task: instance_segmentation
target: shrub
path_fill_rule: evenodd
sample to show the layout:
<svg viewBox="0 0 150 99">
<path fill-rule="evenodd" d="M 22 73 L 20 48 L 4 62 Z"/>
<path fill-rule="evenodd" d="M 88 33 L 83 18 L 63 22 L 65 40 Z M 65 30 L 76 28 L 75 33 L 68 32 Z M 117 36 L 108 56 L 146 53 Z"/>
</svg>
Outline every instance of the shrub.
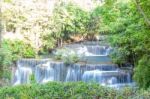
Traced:
<svg viewBox="0 0 150 99">
<path fill-rule="evenodd" d="M 2 43 L 2 45 L 0 49 L 0 72 L 1 70 L 0 74 L 0 78 L 11 79 L 11 71 L 9 65 L 10 67 L 13 63 L 14 62 L 20 58 L 25 57 L 23 58 L 28 58 L 35 57 L 35 52 L 33 48 L 32 49 L 31 45 L 29 45 L 23 42 L 24 41 L 14 40 L 16 41 L 8 40 L 3 40 Z"/>
<path fill-rule="evenodd" d="M 101 86 L 98 84 L 93 83 L 75 82 L 62 83 L 60 82 L 50 82 L 46 84 L 36 84 L 22 85 L 10 87 L 4 87 L 0 89 L 0 99 L 6 99 L 10 98 L 15 99 L 52 99 L 149 99 L 150 95 L 149 90 L 145 91 L 147 90 L 141 91 L 143 90 L 136 91 L 130 88 L 128 88 L 120 90 L 116 90 L 114 89 Z"/>
<path fill-rule="evenodd" d="M 10 75 L 8 74 L 10 74 L 7 67 L 12 63 L 12 55 L 11 51 L 5 48 L 0 48 L 0 72 L 1 70 L 0 74 L 0 78 L 4 78 L 2 77 L 7 78 L 11 79 L 10 78 Z"/>
<path fill-rule="evenodd" d="M 5 48 L 0 48 L 0 65 L 3 66 L 10 65 L 12 60 L 12 55 L 11 51 Z"/>
<path fill-rule="evenodd" d="M 70 64 L 77 63 L 79 60 L 78 56 L 74 53 L 73 53 L 71 54 L 70 54 L 66 56 L 62 57 L 63 62 L 66 64 Z"/>
<path fill-rule="evenodd" d="M 77 63 L 79 61 L 79 57 L 75 52 L 71 50 L 66 48 L 67 49 L 60 49 L 56 51 L 55 55 L 55 59 L 60 60 L 61 60 L 66 64 L 70 64 Z"/>
<path fill-rule="evenodd" d="M 3 46 L 4 48 L 9 50 L 10 52 L 11 50 L 13 62 L 14 61 L 18 60 L 18 58 L 23 58 L 21 57 L 26 58 L 31 58 L 35 57 L 35 53 L 36 54 L 34 49 L 30 44 L 26 44 L 25 42 L 18 40 L 4 40 L 2 44 L 2 48 Z"/>
<path fill-rule="evenodd" d="M 142 88 L 146 88 L 145 89 L 149 87 L 150 87 L 150 57 L 146 55 L 142 57 L 139 61 L 136 67 L 135 68 L 134 74 L 134 78 L 139 86 Z"/>
<path fill-rule="evenodd" d="M 125 53 L 123 49 L 118 49 L 120 48 L 113 50 L 110 55 L 110 56 L 112 59 L 113 63 L 120 64 L 126 63 L 125 56 L 124 52 L 125 54 L 126 52 Z"/>
</svg>

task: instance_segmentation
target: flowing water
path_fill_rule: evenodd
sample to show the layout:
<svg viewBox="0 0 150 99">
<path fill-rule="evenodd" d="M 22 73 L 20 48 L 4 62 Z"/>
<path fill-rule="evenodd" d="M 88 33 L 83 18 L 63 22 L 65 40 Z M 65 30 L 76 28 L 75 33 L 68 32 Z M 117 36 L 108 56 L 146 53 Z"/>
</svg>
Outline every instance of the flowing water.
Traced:
<svg viewBox="0 0 150 99">
<path fill-rule="evenodd" d="M 109 59 L 109 55 L 112 50 L 111 46 L 105 45 L 100 45 L 99 43 L 95 42 L 84 42 L 80 44 L 73 44 L 64 46 L 64 48 L 70 48 L 70 54 L 72 50 L 73 51 L 78 55 L 82 57 L 80 57 L 80 62 L 73 64 L 67 65 L 62 62 L 58 61 L 54 61 L 49 59 L 24 59 L 18 60 L 17 67 L 16 71 L 13 78 L 13 85 L 28 83 L 30 83 L 30 77 L 33 73 L 34 74 L 36 82 L 39 83 L 45 83 L 51 81 L 73 82 L 78 81 L 91 82 L 95 82 L 103 85 L 118 88 L 119 88 L 123 87 L 127 85 L 128 86 L 132 85 L 131 72 L 124 70 L 120 69 L 117 65 L 112 63 L 110 57 Z"/>
</svg>

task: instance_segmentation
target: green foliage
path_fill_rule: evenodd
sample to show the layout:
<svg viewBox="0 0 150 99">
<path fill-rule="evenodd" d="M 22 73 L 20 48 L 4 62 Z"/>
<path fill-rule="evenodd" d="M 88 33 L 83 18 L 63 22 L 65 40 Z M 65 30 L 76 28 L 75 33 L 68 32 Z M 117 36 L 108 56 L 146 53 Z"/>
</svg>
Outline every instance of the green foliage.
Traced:
<svg viewBox="0 0 150 99">
<path fill-rule="evenodd" d="M 24 41 L 15 40 L 17 41 L 7 40 L 3 40 L 0 50 L 0 72 L 1 70 L 0 74 L 0 78 L 2 78 L 10 80 L 11 78 L 11 68 L 10 68 L 13 63 L 14 62 L 18 60 L 20 58 L 31 58 L 35 57 L 35 53 L 36 54 L 34 50 L 30 45 L 23 42 Z"/>
<path fill-rule="evenodd" d="M 116 0 L 112 2 L 108 0 L 107 0 L 105 4 L 101 7 L 96 8 L 96 10 L 100 13 L 96 13 L 99 14 L 101 16 L 102 22 L 102 26 L 100 30 L 101 31 L 106 31 L 106 32 L 111 34 L 111 36 L 109 39 L 109 41 L 113 47 L 114 47 L 118 50 L 114 50 L 111 57 L 112 57 L 115 63 L 121 64 L 130 63 L 134 65 L 136 69 L 135 69 L 134 73 L 135 79 L 140 87 L 141 87 L 145 88 L 150 86 L 148 83 L 149 83 L 149 79 L 150 77 L 148 75 L 150 72 L 150 71 L 146 71 L 144 70 L 148 70 L 149 67 L 148 67 L 150 63 L 146 62 L 143 57 L 149 55 L 150 51 L 150 38 L 149 40 L 150 34 L 150 29 L 148 23 L 146 19 L 149 19 L 150 17 L 149 18 L 150 11 L 147 10 L 150 5 L 147 5 L 149 1 L 150 0 L 134 0 L 137 2 L 136 3 L 132 1 L 127 0 L 127 1 Z"/>
<path fill-rule="evenodd" d="M 7 66 L 11 64 L 12 60 L 12 55 L 11 51 L 7 49 L 2 47 L 1 49 L 0 47 L 0 66 L 2 67 L 3 66 Z"/>
<path fill-rule="evenodd" d="M 113 9 L 109 10 L 106 9 L 110 7 L 110 6 L 104 5 L 105 6 L 100 9 L 100 13 L 104 11 L 103 15 L 104 14 L 102 18 L 104 18 L 103 21 L 105 24 L 105 25 L 109 27 L 109 30 L 108 31 L 113 34 L 116 34 L 109 38 L 109 40 L 112 46 L 117 48 L 112 54 L 113 61 L 119 64 L 123 64 L 128 62 L 134 65 L 135 67 L 134 76 L 136 82 L 137 80 L 137 84 L 142 88 L 148 88 L 150 85 L 150 78 L 149 74 L 150 74 L 149 70 L 150 66 L 149 60 L 147 56 L 150 52 L 150 38 L 149 40 L 150 34 L 150 29 L 145 20 L 145 17 L 148 17 L 149 19 L 149 15 L 150 11 L 146 10 L 148 6 L 147 3 L 150 1 L 146 0 L 140 0 L 138 3 L 141 5 L 134 5 L 136 4 L 132 1 L 129 1 L 124 3 L 117 0 L 117 2 L 112 3 L 111 6 Z M 141 11 L 145 11 L 143 13 L 146 15 L 142 16 L 141 12 Z M 108 17 L 108 18 L 112 18 L 110 20 L 106 19 L 104 19 Z M 139 11 L 139 7 L 141 8 Z M 137 1 L 139 0 L 135 0 Z"/>
<path fill-rule="evenodd" d="M 11 80 L 12 75 L 11 77 L 12 74 L 11 67 L 3 67 L 3 72 L 4 70 L 2 77 L 7 80 Z"/>
<path fill-rule="evenodd" d="M 24 58 L 35 58 L 36 54 L 36 53 L 33 47 L 29 44 L 25 44 L 24 46 L 23 53 L 24 54 L 22 54 Z"/>
<path fill-rule="evenodd" d="M 74 53 L 63 57 L 62 58 L 63 62 L 66 64 L 70 64 L 77 63 L 79 61 L 79 57 Z"/>
<path fill-rule="evenodd" d="M 100 22 L 100 17 L 95 15 L 94 13 L 95 13 L 94 11 L 88 12 L 85 11 L 78 6 L 74 4 L 70 3 L 65 4 L 65 5 L 62 3 L 59 4 L 55 6 L 57 7 L 54 8 L 53 15 L 51 18 L 51 22 L 49 26 L 51 30 L 49 32 L 45 32 L 43 35 L 43 37 L 44 47 L 48 49 L 48 48 L 52 48 L 58 46 L 62 43 L 68 40 L 72 39 L 72 37 L 79 36 L 84 39 L 88 36 L 94 36 L 99 33 Z"/>
<path fill-rule="evenodd" d="M 62 43 L 69 42 L 73 42 L 72 38 L 76 36 L 78 36 L 84 39 L 88 36 L 94 36 L 99 33 L 100 21 L 100 17 L 96 15 L 94 11 L 89 12 L 85 11 L 80 7 L 79 6 L 68 1 L 65 4 L 63 1 L 57 2 L 56 3 L 53 10 L 51 7 L 44 7 L 47 5 L 42 1 L 36 1 L 32 0 L 27 4 L 25 4 L 23 0 L 15 1 L 17 0 L 6 0 L 2 2 L 3 9 L 2 12 L 3 26 L 5 31 L 7 32 L 20 33 L 23 37 L 27 43 L 31 44 L 36 50 L 37 53 L 40 50 L 44 51 L 48 51 L 58 46 L 62 46 Z"/>
<path fill-rule="evenodd" d="M 35 57 L 35 53 L 36 55 L 35 51 L 31 45 L 29 44 L 24 43 L 23 41 L 17 40 L 11 41 L 13 40 L 4 40 L 2 44 L 2 47 L 6 48 L 5 49 L 10 51 L 12 55 L 12 60 L 15 61 L 19 59 L 20 58 L 31 58 Z"/>
<path fill-rule="evenodd" d="M 110 58 L 111 57 L 113 62 L 119 64 L 125 64 L 127 62 L 124 57 L 125 57 L 126 53 L 123 49 L 117 48 L 110 54 Z"/>
<path fill-rule="evenodd" d="M 33 74 L 29 76 L 31 77 L 30 78 L 31 84 L 35 84 L 36 82 L 35 75 Z"/>
<path fill-rule="evenodd" d="M 44 3 L 40 1 L 39 0 L 35 2 L 35 0 L 26 1 L 22 0 L 4 0 L 7 1 L 12 1 L 10 2 L 6 2 L 2 1 L 2 7 L 3 9 L 1 13 L 3 21 L 3 25 L 5 33 L 6 32 L 13 32 L 14 34 L 14 35 L 19 33 L 27 43 L 33 46 L 36 50 L 36 51 L 40 51 L 39 50 L 41 46 L 42 39 L 42 34 L 46 33 L 50 31 L 51 31 L 50 25 L 51 21 L 51 7 L 45 7 Z M 54 43 L 48 42 L 52 44 Z M 28 2 L 27 4 L 25 3 Z M 38 3 L 41 2 L 40 4 Z M 43 45 L 44 47 L 44 44 Z"/>
<path fill-rule="evenodd" d="M 149 86 L 150 82 L 150 57 L 148 56 L 143 56 L 139 61 L 137 66 L 135 67 L 135 71 L 134 78 L 137 82 L 140 87 L 147 89 L 150 85 Z"/>
<path fill-rule="evenodd" d="M 144 99 L 148 99 L 150 94 L 149 91 L 150 90 L 143 90 L 137 91 L 128 88 L 120 90 L 116 90 L 111 88 L 103 87 L 98 84 L 86 83 L 81 82 L 67 83 L 53 82 L 49 82 L 51 83 L 43 84 L 37 84 L 27 85 L 23 85 L 12 87 L 5 87 L 0 89 L 0 98 L 3 99 L 13 98 L 16 99 L 30 99 L 34 98 L 43 99 L 47 99 L 51 98 L 56 99 L 60 98 L 63 99 L 139 99 L 143 98 Z"/>
<path fill-rule="evenodd" d="M 56 5 L 54 9 L 53 14 L 51 18 L 51 22 L 49 26 L 50 30 L 49 32 L 45 32 L 42 37 L 43 38 L 44 46 L 44 47 L 48 49 L 49 48 L 53 48 L 57 46 L 55 45 L 59 46 L 59 43 L 63 43 L 63 41 L 66 41 L 71 38 L 70 37 L 75 35 L 82 34 L 85 32 L 86 32 L 86 28 L 88 17 L 88 13 L 84 11 L 76 5 L 74 5 L 70 3 L 64 5 L 62 1 L 61 3 Z"/>
<path fill-rule="evenodd" d="M 11 74 L 10 67 L 9 67 L 12 63 L 12 54 L 9 50 L 2 47 L 1 49 L 0 47 L 0 80 L 2 78 L 6 80 L 10 80 L 11 78 Z M 8 81 L 6 82 L 5 83 L 5 84 L 9 82 Z"/>
<path fill-rule="evenodd" d="M 137 78 L 141 78 L 141 76 L 138 72 L 146 69 L 147 67 L 143 65 L 145 64 L 149 67 L 149 62 L 141 63 L 144 62 L 143 57 L 149 55 L 150 51 L 150 19 L 150 9 L 149 11 L 150 5 L 149 0 L 105 0 L 104 5 L 98 6 L 90 12 L 85 11 L 76 5 L 69 3 L 57 2 L 53 11 L 46 7 L 42 5 L 42 6 L 38 4 L 40 0 L 32 1 L 27 6 L 24 0 L 3 0 L 2 3 L 2 8 L 3 8 L 1 16 L 3 20 L 2 20 L 4 31 L 8 32 L 10 31 L 14 33 L 18 32 L 22 34 L 27 44 L 21 41 L 14 41 L 16 42 L 8 41 L 4 41 L 0 50 L 0 65 L 9 65 L 13 61 L 17 60 L 19 58 L 23 57 L 28 58 L 35 57 L 35 52 L 37 52 L 41 49 L 43 51 L 47 52 L 54 48 L 63 44 L 61 43 L 73 42 L 72 37 L 78 36 L 82 38 L 83 40 L 89 37 L 92 38 L 96 35 L 100 33 L 106 33 L 112 35 L 109 39 L 110 43 L 111 43 L 112 47 L 117 48 L 112 54 L 113 61 L 118 64 L 124 64 L 128 62 L 136 66 L 135 75 L 135 79 L 140 86 L 144 88 L 150 86 L 150 85 L 146 85 L 149 81 L 148 77 L 144 75 L 149 73 L 143 71 L 144 78 L 144 82 L 140 82 Z M 77 62 L 78 60 L 75 54 L 68 56 L 66 53 L 66 56 L 61 54 L 56 54 L 56 59 L 63 60 L 66 64 Z M 30 45 L 34 45 L 35 50 Z M 42 42 L 42 44 L 39 43 Z"/>
<path fill-rule="evenodd" d="M 55 54 L 55 59 L 57 60 L 61 60 L 66 64 L 70 64 L 77 63 L 79 61 L 79 57 L 75 52 L 71 50 L 66 48 L 67 49 L 58 49 Z"/>
</svg>

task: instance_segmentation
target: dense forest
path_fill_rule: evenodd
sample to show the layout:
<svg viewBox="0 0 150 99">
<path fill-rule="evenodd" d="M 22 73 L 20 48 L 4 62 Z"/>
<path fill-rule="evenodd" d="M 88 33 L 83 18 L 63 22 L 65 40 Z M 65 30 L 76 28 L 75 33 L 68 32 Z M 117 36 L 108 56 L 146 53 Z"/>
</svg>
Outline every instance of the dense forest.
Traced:
<svg viewBox="0 0 150 99">
<path fill-rule="evenodd" d="M 56 1 L 53 8 L 46 6 L 47 2 L 46 1 L 42 2 L 42 0 L 28 0 L 32 2 L 29 3 L 23 0 L 1 0 L 1 12 L 0 26 L 1 31 L 0 38 L 0 71 L 1 83 L 3 82 L 8 83 L 11 78 L 11 66 L 15 65 L 16 61 L 21 58 L 39 58 L 39 55 L 49 54 L 55 48 L 63 46 L 65 44 L 67 44 L 89 40 L 96 40 L 99 35 L 106 35 L 108 36 L 107 40 L 115 50 L 114 50 L 110 56 L 114 62 L 120 66 L 128 64 L 131 64 L 133 68 L 133 78 L 137 84 L 139 88 L 147 90 L 150 86 L 150 38 L 150 0 L 104 0 L 104 3 L 102 5 L 96 4 L 93 8 L 89 10 L 81 8 L 80 6 L 74 3 L 70 2 Z M 97 2 L 93 0 L 93 2 L 97 3 Z"/>
</svg>

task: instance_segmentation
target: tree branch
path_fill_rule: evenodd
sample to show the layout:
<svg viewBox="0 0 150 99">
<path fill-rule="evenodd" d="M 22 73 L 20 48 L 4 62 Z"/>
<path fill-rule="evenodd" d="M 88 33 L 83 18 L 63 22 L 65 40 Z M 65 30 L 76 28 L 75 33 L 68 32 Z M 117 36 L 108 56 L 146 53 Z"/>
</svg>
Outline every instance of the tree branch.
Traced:
<svg viewBox="0 0 150 99">
<path fill-rule="evenodd" d="M 144 17 L 145 22 L 149 27 L 150 25 L 150 21 L 144 12 L 140 4 L 140 1 L 139 0 L 135 0 L 137 7 L 137 8 L 142 16 Z"/>
</svg>

